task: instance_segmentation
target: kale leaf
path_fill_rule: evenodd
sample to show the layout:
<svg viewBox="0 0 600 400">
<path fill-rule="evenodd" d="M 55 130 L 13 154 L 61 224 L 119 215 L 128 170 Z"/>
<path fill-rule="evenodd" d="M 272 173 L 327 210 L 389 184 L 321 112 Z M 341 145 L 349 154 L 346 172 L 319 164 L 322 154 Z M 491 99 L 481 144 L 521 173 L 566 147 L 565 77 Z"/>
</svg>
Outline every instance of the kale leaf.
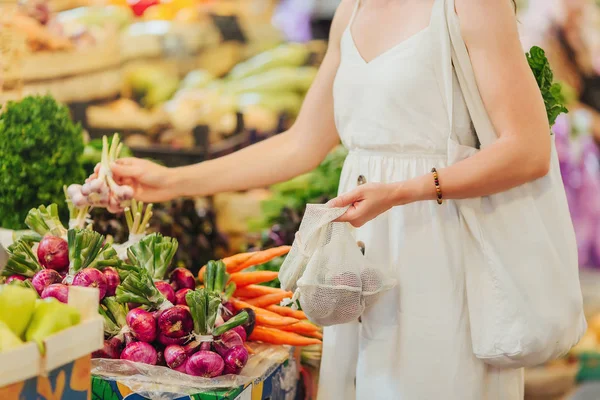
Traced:
<svg viewBox="0 0 600 400">
<path fill-rule="evenodd" d="M 554 77 L 548 60 L 543 49 L 534 45 L 526 55 L 530 67 L 534 75 L 541 92 L 545 105 L 550 126 L 553 126 L 558 116 L 562 113 L 567 113 L 568 109 L 564 106 L 565 100 L 561 90 L 561 85 L 553 81 Z"/>
<path fill-rule="evenodd" d="M 59 206 L 65 203 L 63 185 L 84 181 L 85 175 L 81 160 L 84 147 L 82 127 L 72 122 L 68 107 L 59 104 L 50 96 L 29 96 L 17 102 L 8 102 L 0 116 L 0 227 L 11 229 L 22 229 L 27 212 L 41 204 L 57 203 L 59 208 L 67 209 Z"/>
</svg>

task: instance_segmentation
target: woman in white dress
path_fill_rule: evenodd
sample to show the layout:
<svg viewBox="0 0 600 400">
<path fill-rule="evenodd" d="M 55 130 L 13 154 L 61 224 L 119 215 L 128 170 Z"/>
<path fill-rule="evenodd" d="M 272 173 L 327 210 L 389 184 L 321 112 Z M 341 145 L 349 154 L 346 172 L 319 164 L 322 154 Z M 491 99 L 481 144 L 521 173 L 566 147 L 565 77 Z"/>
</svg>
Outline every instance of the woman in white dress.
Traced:
<svg viewBox="0 0 600 400">
<path fill-rule="evenodd" d="M 551 145 L 545 106 L 520 44 L 512 0 L 455 0 L 455 7 L 482 98 L 500 139 L 466 160 L 446 166 L 448 130 L 472 130 L 463 98 L 455 100 L 454 127 L 449 127 L 442 91 L 433 71 L 436 63 L 442 62 L 432 28 L 443 22 L 445 0 L 342 0 L 334 19 L 327 55 L 294 126 L 289 131 L 228 156 L 192 166 L 170 169 L 139 159 L 124 159 L 112 169 L 118 178 L 135 186 L 137 199 L 151 202 L 164 201 L 179 196 L 196 196 L 261 187 L 292 178 L 315 168 L 341 139 L 350 152 L 341 178 L 340 197 L 333 201 L 334 205 L 353 205 L 341 219 L 358 227 L 358 239 L 365 243 L 367 255 L 395 272 L 399 285 L 362 316 L 362 321 L 325 329 L 319 399 L 484 400 L 523 399 L 522 369 L 494 369 L 473 356 L 466 299 L 463 255 L 459 241 L 459 215 L 453 199 L 484 196 L 503 191 L 546 175 L 550 165 Z M 436 168 L 439 179 L 437 187 L 431 168 Z M 437 189 L 441 189 L 443 204 L 439 205 Z"/>
</svg>

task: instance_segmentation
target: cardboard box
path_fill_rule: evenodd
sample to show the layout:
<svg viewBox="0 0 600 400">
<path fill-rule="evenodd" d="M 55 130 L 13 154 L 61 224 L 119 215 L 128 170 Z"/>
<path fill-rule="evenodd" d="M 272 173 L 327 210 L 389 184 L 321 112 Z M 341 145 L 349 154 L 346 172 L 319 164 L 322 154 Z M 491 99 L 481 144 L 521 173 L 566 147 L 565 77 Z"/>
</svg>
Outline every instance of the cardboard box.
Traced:
<svg viewBox="0 0 600 400">
<path fill-rule="evenodd" d="M 51 336 L 45 340 L 46 355 L 41 356 L 35 343 L 28 343 L 18 348 L 0 354 L 0 400 L 86 400 L 90 397 L 91 383 L 91 353 L 103 347 L 103 320 L 98 313 L 98 289 L 71 287 L 69 293 L 69 303 L 79 309 L 82 319 L 80 324 Z"/>
<path fill-rule="evenodd" d="M 268 373 L 254 380 L 246 385 L 235 388 L 225 389 L 205 392 L 177 398 L 176 400 L 270 400 L 294 398 L 296 390 L 297 376 L 297 370 L 295 362 L 291 358 L 282 362 L 274 368 L 270 368 Z M 92 376 L 92 400 L 151 400 L 134 392 L 122 382 L 111 380 L 106 380 L 96 376 Z"/>
</svg>

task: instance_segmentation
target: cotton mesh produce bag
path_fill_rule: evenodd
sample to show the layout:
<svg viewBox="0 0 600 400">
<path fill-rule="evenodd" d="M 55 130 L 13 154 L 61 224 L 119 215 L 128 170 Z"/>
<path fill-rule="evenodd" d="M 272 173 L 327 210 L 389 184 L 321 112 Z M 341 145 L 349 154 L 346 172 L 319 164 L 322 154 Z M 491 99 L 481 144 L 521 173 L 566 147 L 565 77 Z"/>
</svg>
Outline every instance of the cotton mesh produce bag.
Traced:
<svg viewBox="0 0 600 400">
<path fill-rule="evenodd" d="M 302 309 L 311 321 L 322 326 L 341 324 L 356 320 L 366 308 L 373 304 L 380 294 L 392 288 L 396 282 L 384 271 L 371 264 L 358 247 L 353 234 L 353 229 L 348 223 L 332 222 L 346 212 L 347 208 L 332 208 L 325 205 L 308 204 L 305 213 L 291 250 L 280 270 L 279 277 L 282 289 L 294 291 L 294 300 L 298 300 Z"/>
</svg>

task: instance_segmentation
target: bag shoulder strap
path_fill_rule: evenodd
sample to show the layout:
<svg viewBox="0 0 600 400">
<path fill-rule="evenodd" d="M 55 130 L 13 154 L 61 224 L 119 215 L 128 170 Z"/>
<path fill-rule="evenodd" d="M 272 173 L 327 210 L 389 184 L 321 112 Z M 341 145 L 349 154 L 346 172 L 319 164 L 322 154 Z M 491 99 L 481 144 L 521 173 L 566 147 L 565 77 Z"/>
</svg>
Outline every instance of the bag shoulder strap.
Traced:
<svg viewBox="0 0 600 400">
<path fill-rule="evenodd" d="M 455 71 L 479 141 L 482 148 L 491 144 L 497 139 L 497 135 L 483 102 L 483 100 L 480 94 L 466 45 L 462 37 L 459 19 L 456 13 L 454 0 L 445 0 L 446 5 L 445 10 L 447 32 L 449 37 L 451 61 Z"/>
</svg>

